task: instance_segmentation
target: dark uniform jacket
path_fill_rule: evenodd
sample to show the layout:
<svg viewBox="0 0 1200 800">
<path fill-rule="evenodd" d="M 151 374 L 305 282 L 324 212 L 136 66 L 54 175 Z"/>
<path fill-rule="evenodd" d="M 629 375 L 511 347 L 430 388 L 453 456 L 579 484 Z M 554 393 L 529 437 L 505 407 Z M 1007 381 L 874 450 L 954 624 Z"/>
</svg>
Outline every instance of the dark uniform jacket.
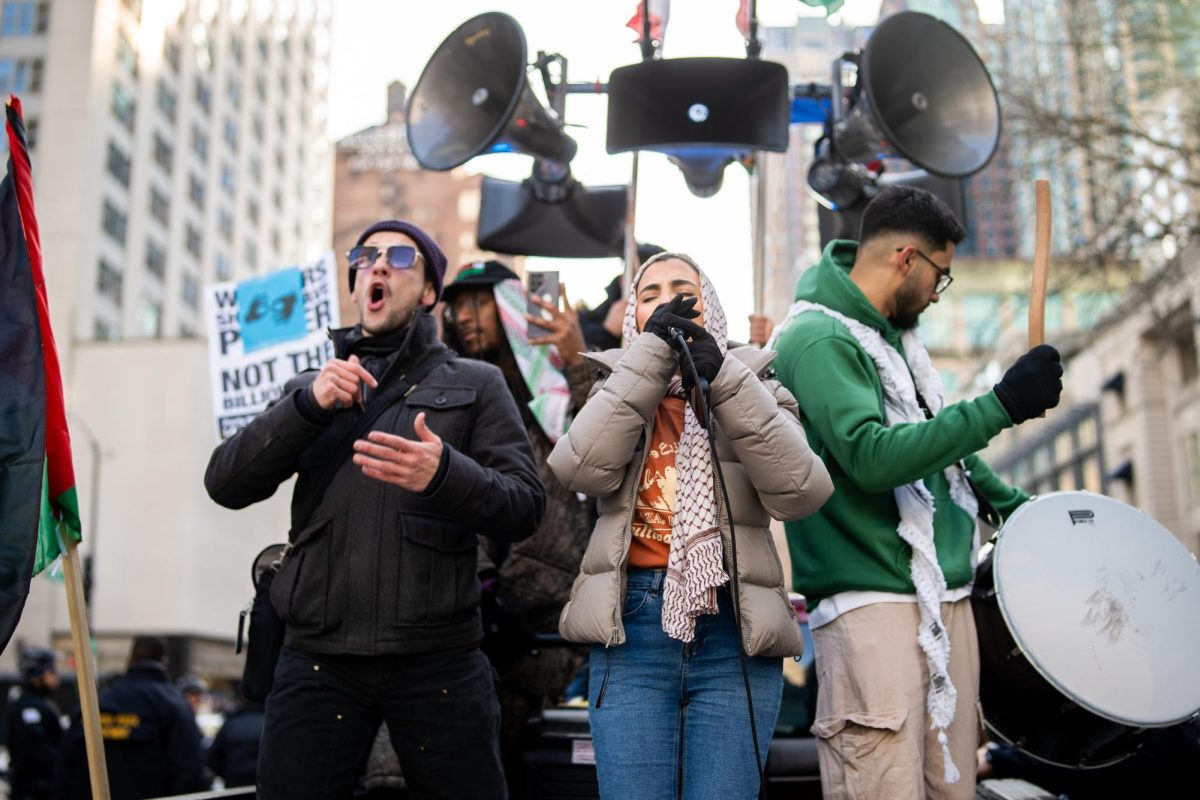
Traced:
<svg viewBox="0 0 1200 800">
<path fill-rule="evenodd" d="M 15 800 L 49 797 L 53 782 L 54 771 L 63 735 L 59 711 L 49 699 L 35 689 L 27 685 L 18 698 L 11 703 L 8 710 L 6 738 L 10 759 L 10 775 L 11 797 Z"/>
<path fill-rule="evenodd" d="M 112 800 L 136 800 L 203 791 L 209 784 L 205 777 L 200 733 L 193 712 L 182 694 L 171 682 L 165 667 L 160 662 L 144 661 L 133 664 L 127 673 L 115 679 L 99 694 L 99 705 Z M 77 712 L 64 742 L 56 794 L 58 798 L 84 800 L 91 797 L 83 729 Z"/>
<path fill-rule="evenodd" d="M 225 719 L 208 752 L 208 763 L 213 772 L 221 778 L 227 788 L 254 786 L 256 782 L 258 753 L 264 724 L 265 710 L 261 703 L 250 703 L 238 709 Z"/>
<path fill-rule="evenodd" d="M 521 418 L 498 368 L 481 362 L 451 357 L 395 402 L 374 421 L 372 428 L 416 440 L 413 424 L 418 413 L 425 412 L 427 427 L 443 441 L 443 457 L 430 487 L 418 494 L 368 477 L 346 456 L 309 520 L 298 516 L 330 456 L 364 412 L 359 407 L 329 415 L 328 421 L 314 418 L 309 388 L 318 373 L 302 373 L 287 384 L 282 397 L 214 451 L 204 480 L 211 498 L 234 510 L 270 497 L 282 482 L 298 472 L 292 505 L 291 549 L 272 584 L 271 601 L 286 623 L 286 645 L 311 653 L 358 655 L 408 654 L 476 645 L 481 637 L 475 534 L 516 542 L 531 535 L 542 516 L 545 498 Z M 379 388 L 367 392 L 366 404 L 445 347 L 436 340 L 434 319 L 422 314 L 402 346 L 379 365 Z M 362 338 L 359 327 L 334 332 L 335 353 L 343 359 Z"/>
</svg>

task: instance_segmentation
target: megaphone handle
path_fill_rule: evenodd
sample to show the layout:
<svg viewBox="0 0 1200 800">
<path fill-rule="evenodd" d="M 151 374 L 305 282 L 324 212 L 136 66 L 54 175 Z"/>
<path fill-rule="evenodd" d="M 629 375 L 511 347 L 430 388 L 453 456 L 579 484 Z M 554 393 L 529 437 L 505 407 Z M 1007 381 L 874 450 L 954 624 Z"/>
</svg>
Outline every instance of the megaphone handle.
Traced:
<svg viewBox="0 0 1200 800">
<path fill-rule="evenodd" d="M 1044 179 L 1038 179 L 1035 184 L 1036 200 L 1036 232 L 1032 282 L 1029 306 L 1029 348 L 1045 343 L 1045 305 L 1051 242 L 1051 226 L 1052 218 L 1050 189 L 1049 182 Z"/>
</svg>

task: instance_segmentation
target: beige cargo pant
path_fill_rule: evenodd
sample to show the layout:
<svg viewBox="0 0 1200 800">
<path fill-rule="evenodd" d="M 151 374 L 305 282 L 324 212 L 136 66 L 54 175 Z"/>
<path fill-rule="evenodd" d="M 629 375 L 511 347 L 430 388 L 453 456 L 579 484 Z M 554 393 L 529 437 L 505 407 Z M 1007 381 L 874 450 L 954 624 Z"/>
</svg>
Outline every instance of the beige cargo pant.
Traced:
<svg viewBox="0 0 1200 800">
<path fill-rule="evenodd" d="M 961 776 L 954 785 L 944 782 L 944 760 L 937 730 L 931 730 L 926 708 L 929 673 L 925 656 L 916 642 L 920 611 L 915 603 L 878 603 L 856 609 L 813 631 L 818 682 L 817 718 L 812 730 L 817 737 L 824 800 L 971 800 L 975 792 L 976 752 L 979 741 L 977 702 L 979 683 L 979 651 L 970 600 L 966 599 L 940 606 L 951 644 L 949 674 L 958 694 L 954 721 L 947 731 L 951 756 Z"/>
</svg>

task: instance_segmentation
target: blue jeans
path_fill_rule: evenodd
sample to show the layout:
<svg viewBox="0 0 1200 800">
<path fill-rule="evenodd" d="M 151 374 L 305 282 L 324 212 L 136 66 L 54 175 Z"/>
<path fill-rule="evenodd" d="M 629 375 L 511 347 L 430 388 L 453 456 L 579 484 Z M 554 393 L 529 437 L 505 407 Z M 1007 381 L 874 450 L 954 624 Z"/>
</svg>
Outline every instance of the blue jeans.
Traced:
<svg viewBox="0 0 1200 800">
<path fill-rule="evenodd" d="M 623 611 L 626 642 L 614 647 L 595 646 L 591 652 L 589 691 L 590 720 L 602 797 L 614 800 L 676 800 L 726 800 L 757 797 L 759 786 L 737 640 L 738 633 L 728 589 L 719 590 L 719 614 L 698 618 L 693 642 L 686 644 L 667 636 L 661 629 L 662 593 L 666 571 L 630 569 Z M 748 670 L 761 755 L 765 759 L 780 706 L 783 680 L 781 658 L 749 657 Z"/>
<path fill-rule="evenodd" d="M 341 800 L 350 796 L 362 772 L 381 720 L 385 720 L 412 798 L 447 800 L 505 800 L 507 793 L 499 755 L 500 712 L 491 665 L 479 649 L 397 656 L 336 656 L 308 654 L 285 646 L 281 653 L 268 703 L 258 765 L 258 797 L 264 800 Z"/>
</svg>

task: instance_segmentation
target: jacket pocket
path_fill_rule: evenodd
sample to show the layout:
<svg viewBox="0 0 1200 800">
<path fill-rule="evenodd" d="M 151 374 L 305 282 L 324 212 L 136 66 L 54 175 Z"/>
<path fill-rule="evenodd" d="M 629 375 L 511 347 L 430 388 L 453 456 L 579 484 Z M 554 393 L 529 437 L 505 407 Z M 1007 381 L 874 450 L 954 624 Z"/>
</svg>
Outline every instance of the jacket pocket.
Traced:
<svg viewBox="0 0 1200 800">
<path fill-rule="evenodd" d="M 399 576 L 396 586 L 395 620 L 398 625 L 442 624 L 476 609 L 479 605 L 480 589 L 477 577 L 477 537 L 455 522 L 432 514 L 400 513 L 398 523 L 401 538 Z"/>
<path fill-rule="evenodd" d="M 903 709 L 874 713 L 858 711 L 831 715 L 817 719 L 812 728 L 814 734 L 823 740 L 841 775 L 841 796 L 854 800 L 872 800 L 890 795 L 886 788 L 891 783 L 909 786 L 921 786 L 921 767 L 915 766 L 908 747 L 898 740 L 907 715 Z"/>
<path fill-rule="evenodd" d="M 406 398 L 405 402 L 413 421 L 417 413 L 426 412 L 426 424 L 437 435 L 457 449 L 462 449 L 464 435 L 468 428 L 468 421 L 477 397 L 476 389 L 471 387 L 435 386 L 419 386 Z"/>
<path fill-rule="evenodd" d="M 628 619 L 638 613 L 646 606 L 652 595 L 652 589 L 647 588 L 627 589 L 622 609 L 622 619 Z"/>
<path fill-rule="evenodd" d="M 830 739 L 839 734 L 843 734 L 849 739 L 853 739 L 860 743 L 865 740 L 882 737 L 889 733 L 899 733 L 908 714 L 903 709 L 878 713 L 860 712 L 849 712 L 841 714 L 835 714 L 820 718 L 815 721 L 812 730 L 815 735 L 823 739 Z"/>
<path fill-rule="evenodd" d="M 292 542 L 291 547 L 271 585 L 270 594 L 272 605 L 289 627 L 311 631 L 323 631 L 329 628 L 328 599 L 331 577 L 330 548 L 332 517 L 323 517 L 302 530 Z"/>
</svg>

